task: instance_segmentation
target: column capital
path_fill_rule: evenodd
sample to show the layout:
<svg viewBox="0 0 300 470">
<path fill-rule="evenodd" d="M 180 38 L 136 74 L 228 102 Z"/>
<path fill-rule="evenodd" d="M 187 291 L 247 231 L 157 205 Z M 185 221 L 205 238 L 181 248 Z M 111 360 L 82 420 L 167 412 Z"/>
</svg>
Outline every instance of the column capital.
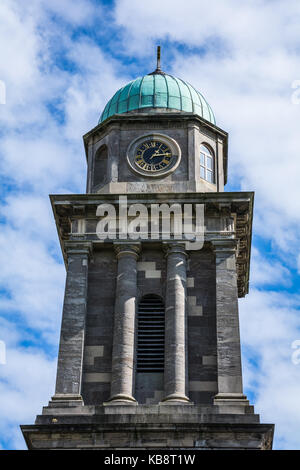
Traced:
<svg viewBox="0 0 300 470">
<path fill-rule="evenodd" d="M 189 121 L 188 124 L 188 129 L 197 129 L 195 130 L 199 131 L 199 125 L 195 122 L 193 122 Z"/>
<path fill-rule="evenodd" d="M 136 258 L 134 259 L 138 259 L 139 254 L 141 250 L 141 243 L 114 243 L 114 248 L 116 255 L 117 259 L 121 258 L 123 256 L 132 256 Z"/>
<path fill-rule="evenodd" d="M 237 239 L 215 239 L 217 240 L 212 240 L 210 241 L 212 249 L 216 254 L 229 253 L 233 253 L 237 254 L 238 248 L 238 243 L 239 243 Z"/>
<path fill-rule="evenodd" d="M 64 250 L 67 255 L 67 256 L 76 254 L 81 255 L 87 255 L 89 258 L 92 254 L 93 250 L 93 246 L 92 242 L 88 242 L 84 241 L 81 242 L 77 241 L 68 241 L 64 243 Z"/>
<path fill-rule="evenodd" d="M 116 122 L 111 126 L 112 131 L 113 130 L 120 130 L 120 123 Z"/>
<path fill-rule="evenodd" d="M 165 253 L 166 258 L 167 257 L 172 254 L 180 254 L 186 256 L 187 259 L 188 257 L 188 255 L 186 251 L 185 244 L 183 243 L 170 243 L 165 242 L 163 245 Z"/>
</svg>

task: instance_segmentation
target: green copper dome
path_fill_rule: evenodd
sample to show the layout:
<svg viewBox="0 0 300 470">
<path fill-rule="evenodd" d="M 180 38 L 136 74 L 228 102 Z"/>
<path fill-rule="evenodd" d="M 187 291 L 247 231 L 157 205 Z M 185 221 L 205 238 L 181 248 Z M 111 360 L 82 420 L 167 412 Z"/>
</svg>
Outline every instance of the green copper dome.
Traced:
<svg viewBox="0 0 300 470">
<path fill-rule="evenodd" d="M 99 120 L 99 124 L 115 114 L 121 114 L 137 110 L 142 110 L 148 108 L 166 108 L 172 110 L 178 110 L 182 112 L 194 113 L 214 124 L 215 124 L 215 118 L 211 108 L 203 96 L 189 84 L 180 79 L 164 73 L 157 69 L 155 72 L 136 79 L 132 81 L 116 92 L 107 104 Z"/>
</svg>

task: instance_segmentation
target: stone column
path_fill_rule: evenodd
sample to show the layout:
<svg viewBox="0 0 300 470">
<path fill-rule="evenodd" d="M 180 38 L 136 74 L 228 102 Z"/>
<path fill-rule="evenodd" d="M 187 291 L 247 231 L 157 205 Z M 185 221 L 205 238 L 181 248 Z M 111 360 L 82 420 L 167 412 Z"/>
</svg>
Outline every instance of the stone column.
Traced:
<svg viewBox="0 0 300 470">
<path fill-rule="evenodd" d="M 237 241 L 232 239 L 218 240 L 212 242 L 213 247 L 216 257 L 216 325 L 217 347 L 218 390 L 214 403 L 218 405 L 227 405 L 229 404 L 236 405 L 242 404 L 249 405 L 243 392 L 240 342 L 237 281 L 236 259 L 237 245 Z"/>
<path fill-rule="evenodd" d="M 111 396 L 109 404 L 127 403 L 132 404 L 136 402 L 133 396 L 134 345 L 135 333 L 136 300 L 137 288 L 137 260 L 140 249 L 140 245 L 136 243 L 134 244 L 116 244 L 115 248 L 118 261 L 118 270 L 116 290 L 116 296 L 114 320 L 114 329 L 112 363 Z"/>
<path fill-rule="evenodd" d="M 69 406 L 79 404 L 83 404 L 81 393 L 85 331 L 87 300 L 88 270 L 88 263 L 91 250 L 91 243 L 70 243 L 66 242 L 65 247 L 67 255 L 67 272 L 64 301 L 62 318 L 60 344 L 59 348 L 57 372 L 56 389 L 55 394 L 52 398 L 50 405 L 54 406 L 58 401 L 60 406 L 63 402 Z"/>
<path fill-rule="evenodd" d="M 186 395 L 186 379 L 187 375 L 186 358 L 187 313 L 186 302 L 186 263 L 187 255 L 183 245 L 176 244 L 172 245 L 170 244 L 167 249 L 167 273 L 166 296 L 165 325 L 165 363 L 164 372 L 165 394 L 164 403 L 173 403 L 177 402 L 184 403 L 190 402 Z"/>
</svg>

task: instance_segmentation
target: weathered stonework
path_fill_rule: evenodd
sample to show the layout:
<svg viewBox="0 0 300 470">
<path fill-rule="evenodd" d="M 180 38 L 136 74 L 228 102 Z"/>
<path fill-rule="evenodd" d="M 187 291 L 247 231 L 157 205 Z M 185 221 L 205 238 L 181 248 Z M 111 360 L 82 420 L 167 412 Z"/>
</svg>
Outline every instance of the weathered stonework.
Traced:
<svg viewBox="0 0 300 470">
<path fill-rule="evenodd" d="M 42 416 L 38 416 L 35 425 L 21 426 L 29 449 L 161 449 L 212 449 L 267 450 L 271 448 L 273 436 L 273 425 L 259 424 L 259 417 L 249 410 L 247 414 L 221 414 L 216 407 L 201 407 L 193 405 L 162 405 L 114 406 L 108 407 L 86 407 L 84 414 L 82 408 L 72 410 L 72 414 L 66 415 L 65 410 L 55 409 L 55 423 L 53 423 L 53 409 L 45 408 Z"/>
<path fill-rule="evenodd" d="M 84 136 L 88 167 L 87 194 L 50 196 L 67 272 L 55 395 L 33 424 L 21 426 L 29 449 L 155 449 L 159 448 L 202 449 L 272 449 L 273 424 L 260 424 L 259 418 L 243 393 L 238 312 L 238 297 L 244 297 L 248 292 L 253 209 L 253 192 L 223 192 L 227 177 L 227 133 L 193 114 L 167 112 L 160 114 L 140 112 L 114 116 Z M 165 238 L 159 229 L 156 239 L 146 238 L 134 240 L 117 238 L 102 240 L 97 234 L 97 207 L 102 204 L 110 204 L 118 211 L 119 195 L 127 198 L 127 204 L 143 204 L 150 213 L 152 204 L 179 204 L 183 210 L 185 204 L 204 205 L 204 245 L 196 249 L 184 239 Z M 181 149 L 181 162 L 174 172 L 161 179 L 140 177 L 129 169 L 126 158 L 127 148 L 133 140 L 152 131 L 166 135 L 177 141 Z M 164 308 L 164 369 L 137 370 L 137 312 L 140 301 L 150 294 L 161 298 Z M 204 142 L 214 151 L 216 176 L 214 185 L 200 178 L 199 146 Z M 154 323 L 154 333 L 160 329 Z"/>
<path fill-rule="evenodd" d="M 114 116 L 88 133 L 84 137 L 88 167 L 87 192 L 109 193 L 150 192 L 192 192 L 196 191 L 207 192 L 223 191 L 227 176 L 227 132 L 191 113 L 169 113 L 161 114 L 138 113 Z M 167 176 L 161 181 L 149 181 L 149 178 L 136 175 L 129 169 L 126 159 L 126 153 L 129 145 L 136 138 L 152 132 L 159 133 L 170 137 L 179 143 L 182 153 L 182 158 L 179 166 L 176 171 Z M 208 143 L 218 157 L 218 172 L 216 184 L 206 182 L 198 177 L 200 173 L 196 155 L 201 143 Z M 97 154 L 105 146 L 108 150 L 105 170 L 105 178 L 95 186 L 93 175 L 95 171 L 95 161 Z"/>
</svg>

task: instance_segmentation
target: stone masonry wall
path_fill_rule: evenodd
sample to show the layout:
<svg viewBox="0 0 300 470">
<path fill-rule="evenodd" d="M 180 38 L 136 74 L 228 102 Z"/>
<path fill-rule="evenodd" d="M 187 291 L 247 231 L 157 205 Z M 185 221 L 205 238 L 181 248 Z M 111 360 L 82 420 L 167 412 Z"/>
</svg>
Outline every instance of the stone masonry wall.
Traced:
<svg viewBox="0 0 300 470">
<path fill-rule="evenodd" d="M 87 314 L 86 333 L 84 353 L 83 386 L 83 400 L 86 405 L 92 404 L 95 405 L 107 400 L 110 396 L 113 326 L 115 295 L 115 290 L 117 270 L 117 261 L 113 249 L 104 249 L 93 254 L 93 260 L 90 264 L 88 282 L 88 297 Z"/>
<path fill-rule="evenodd" d="M 215 317 L 215 272 L 214 255 L 210 249 L 204 249 L 199 252 L 190 251 L 189 255 L 187 277 L 188 329 L 188 396 L 196 404 L 210 404 L 217 390 L 216 342 Z M 83 390 L 84 403 L 96 405 L 108 400 L 110 393 L 111 363 L 112 358 L 113 324 L 117 263 L 114 250 L 105 248 L 95 253 L 89 269 L 87 318 L 84 357 Z M 149 248 L 144 245 L 137 263 L 137 278 L 138 290 L 137 307 L 140 300 L 144 295 L 153 294 L 160 295 L 165 302 L 166 276 L 166 262 L 164 250 L 157 245 Z M 162 373 L 136 373 L 134 387 L 135 398 L 142 404 L 157 404 L 164 396 Z"/>
<path fill-rule="evenodd" d="M 189 383 L 189 397 L 195 404 L 201 404 L 212 403 L 212 399 L 217 391 L 217 360 L 216 343 L 215 276 L 215 264 L 213 252 L 204 249 L 199 252 L 190 252 L 187 276 L 188 318 L 188 361 Z"/>
</svg>

